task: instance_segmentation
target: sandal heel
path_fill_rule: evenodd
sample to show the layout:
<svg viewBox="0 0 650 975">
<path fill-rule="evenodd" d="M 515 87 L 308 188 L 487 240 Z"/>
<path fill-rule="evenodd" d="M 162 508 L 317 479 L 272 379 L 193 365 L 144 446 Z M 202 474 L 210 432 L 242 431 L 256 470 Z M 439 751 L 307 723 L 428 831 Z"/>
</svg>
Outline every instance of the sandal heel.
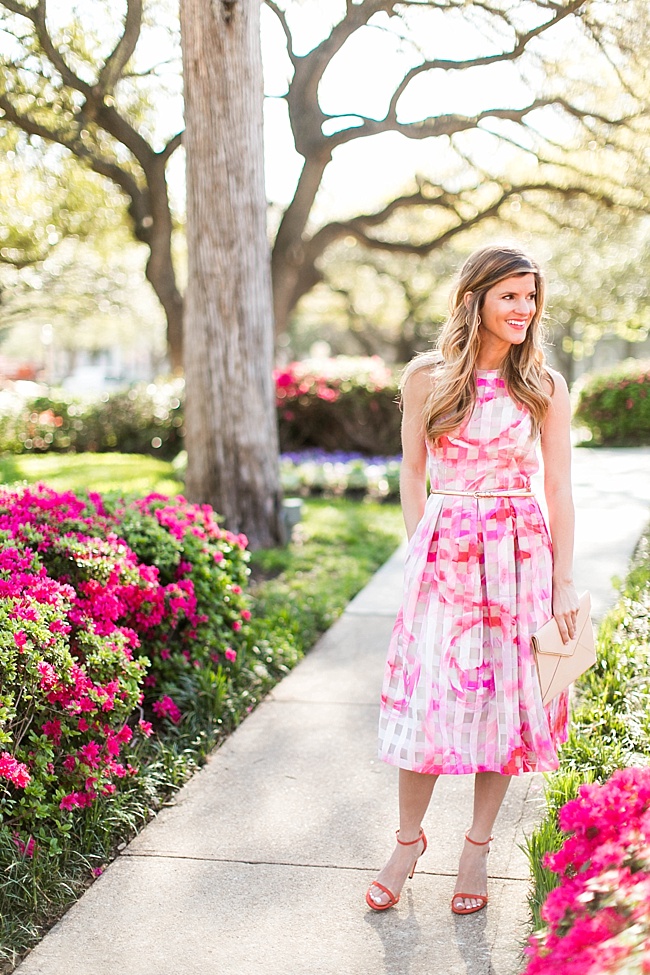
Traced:
<svg viewBox="0 0 650 975">
<path fill-rule="evenodd" d="M 386 887 L 376 881 L 371 884 L 366 893 L 366 902 L 374 911 L 382 911 L 390 908 L 396 905 L 399 901 L 401 895 L 396 895 Z M 411 846 L 422 841 L 423 845 L 423 849 L 416 857 L 408 879 L 412 879 L 414 875 L 417 862 L 420 857 L 427 850 L 427 840 L 424 832 L 421 828 L 419 836 L 415 840 L 409 841 L 403 841 L 399 839 L 399 830 L 396 831 L 396 835 L 397 843 L 403 846 Z M 372 898 L 370 892 L 372 887 L 376 887 L 388 896 L 388 901 L 384 904 L 378 904 Z"/>
<path fill-rule="evenodd" d="M 488 895 L 472 894 L 458 892 L 453 895 L 451 902 L 451 909 L 454 914 L 460 915 L 473 914 L 485 908 L 488 903 Z M 455 906 L 455 901 L 460 900 L 465 900 L 469 899 L 479 901 L 477 906 L 468 908 Z M 471 844 L 475 846 L 486 846 L 493 840 L 493 836 L 489 836 L 488 840 L 481 842 L 471 839 L 468 834 L 469 830 L 465 835 L 465 839 Z"/>
</svg>

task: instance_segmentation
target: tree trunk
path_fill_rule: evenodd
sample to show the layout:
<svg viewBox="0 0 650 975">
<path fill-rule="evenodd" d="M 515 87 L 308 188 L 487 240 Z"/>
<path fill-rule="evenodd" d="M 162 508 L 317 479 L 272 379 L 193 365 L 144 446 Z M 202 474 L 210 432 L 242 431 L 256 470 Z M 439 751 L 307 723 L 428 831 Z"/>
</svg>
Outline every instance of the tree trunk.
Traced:
<svg viewBox="0 0 650 975">
<path fill-rule="evenodd" d="M 185 90 L 189 277 L 185 301 L 186 440 L 188 455 L 186 490 L 190 500 L 210 503 L 225 519 L 227 529 L 248 534 L 252 547 L 275 546 L 283 541 L 278 456 L 278 439 L 273 380 L 273 322 L 269 248 L 266 235 L 266 204 L 264 186 L 262 118 L 263 95 L 260 38 L 260 0 L 181 0 L 181 26 Z"/>
<path fill-rule="evenodd" d="M 272 275 L 275 327 L 276 335 L 282 335 L 288 328 L 290 315 L 300 298 L 307 293 L 323 278 L 315 266 L 316 255 L 306 253 L 307 249 L 303 240 L 303 235 L 325 170 L 331 158 L 329 151 L 325 150 L 316 154 L 313 159 L 306 159 L 294 197 L 284 214 L 278 229 L 272 253 Z"/>
<path fill-rule="evenodd" d="M 304 263 L 303 249 L 298 245 L 294 250 L 293 256 L 274 248 L 272 264 L 273 305 L 276 337 L 280 337 L 288 331 L 291 315 L 301 297 L 309 292 L 323 279 L 323 275 L 315 266 Z"/>
<path fill-rule="evenodd" d="M 174 374 L 179 375 L 183 373 L 183 331 L 184 303 L 183 298 L 176 286 L 175 276 L 171 259 L 171 247 L 166 254 L 156 255 L 156 245 L 152 244 L 146 267 L 146 276 L 153 288 L 164 310 L 166 321 L 167 352 L 171 369 Z"/>
<path fill-rule="evenodd" d="M 153 153 L 143 165 L 147 182 L 147 193 L 132 202 L 130 212 L 134 225 L 135 236 L 149 247 L 149 256 L 146 266 L 146 276 L 161 304 L 166 317 L 167 327 L 167 350 L 171 369 L 174 374 L 181 374 L 183 370 L 183 322 L 184 302 L 177 285 L 175 269 L 172 254 L 172 241 L 173 225 L 166 174 L 166 160 L 159 155 Z"/>
</svg>

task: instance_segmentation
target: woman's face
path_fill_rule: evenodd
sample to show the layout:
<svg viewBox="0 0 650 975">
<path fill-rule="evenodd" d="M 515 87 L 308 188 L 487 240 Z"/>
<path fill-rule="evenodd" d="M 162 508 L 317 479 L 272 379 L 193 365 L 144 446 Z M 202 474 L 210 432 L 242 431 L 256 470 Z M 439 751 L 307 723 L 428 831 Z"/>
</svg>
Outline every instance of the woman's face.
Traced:
<svg viewBox="0 0 650 975">
<path fill-rule="evenodd" d="M 499 282 L 486 292 L 480 314 L 481 318 L 480 330 L 482 341 L 487 340 L 492 343 L 506 343 L 510 345 L 523 343 L 536 309 L 536 281 L 533 272 L 520 275 L 514 275 Z"/>
</svg>

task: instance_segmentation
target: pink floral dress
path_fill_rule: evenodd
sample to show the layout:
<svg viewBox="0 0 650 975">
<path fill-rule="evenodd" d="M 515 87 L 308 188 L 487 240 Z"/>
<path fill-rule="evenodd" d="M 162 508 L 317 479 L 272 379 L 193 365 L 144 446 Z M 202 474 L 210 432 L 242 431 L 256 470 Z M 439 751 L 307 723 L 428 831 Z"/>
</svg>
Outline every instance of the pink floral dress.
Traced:
<svg viewBox="0 0 650 975">
<path fill-rule="evenodd" d="M 429 774 L 458 774 L 491 771 L 514 775 L 529 771 L 548 771 L 558 767 L 556 748 L 567 736 L 568 713 L 566 692 L 544 708 L 529 636 L 551 617 L 552 554 L 549 533 L 535 497 L 476 498 L 431 493 L 423 515 L 409 543 L 405 560 L 403 602 L 392 633 L 382 691 L 380 722 L 380 758 L 399 767 Z M 427 444 L 431 489 L 453 491 L 520 491 L 530 489 L 530 478 L 539 468 L 528 411 L 513 401 L 497 371 L 477 371 L 477 402 L 473 414 L 455 436 L 444 437 L 434 446 Z"/>
</svg>

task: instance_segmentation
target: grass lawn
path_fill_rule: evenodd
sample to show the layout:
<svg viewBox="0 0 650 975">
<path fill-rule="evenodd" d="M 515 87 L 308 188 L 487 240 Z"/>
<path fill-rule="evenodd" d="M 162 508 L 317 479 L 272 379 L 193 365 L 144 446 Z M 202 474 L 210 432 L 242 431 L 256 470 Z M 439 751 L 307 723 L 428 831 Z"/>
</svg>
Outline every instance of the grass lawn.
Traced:
<svg viewBox="0 0 650 975">
<path fill-rule="evenodd" d="M 292 643 L 305 653 L 320 634 L 332 624 L 348 603 L 392 553 L 405 535 L 400 507 L 394 504 L 338 499 L 309 499 L 303 505 L 303 520 L 294 531 L 292 543 L 286 548 L 254 552 L 252 559 L 252 590 L 256 603 L 256 614 L 271 633 L 281 638 L 278 627 L 291 635 Z"/>
<path fill-rule="evenodd" d="M 57 454 L 50 453 L 42 455 L 6 455 L 0 458 L 0 476 L 3 484 L 8 485 L 21 482 L 34 483 L 41 481 L 56 489 L 77 491 L 87 489 L 103 492 L 120 490 L 144 495 L 151 492 L 174 495 L 182 492 L 183 485 L 175 476 L 171 463 L 144 455 L 110 453 Z"/>
</svg>

